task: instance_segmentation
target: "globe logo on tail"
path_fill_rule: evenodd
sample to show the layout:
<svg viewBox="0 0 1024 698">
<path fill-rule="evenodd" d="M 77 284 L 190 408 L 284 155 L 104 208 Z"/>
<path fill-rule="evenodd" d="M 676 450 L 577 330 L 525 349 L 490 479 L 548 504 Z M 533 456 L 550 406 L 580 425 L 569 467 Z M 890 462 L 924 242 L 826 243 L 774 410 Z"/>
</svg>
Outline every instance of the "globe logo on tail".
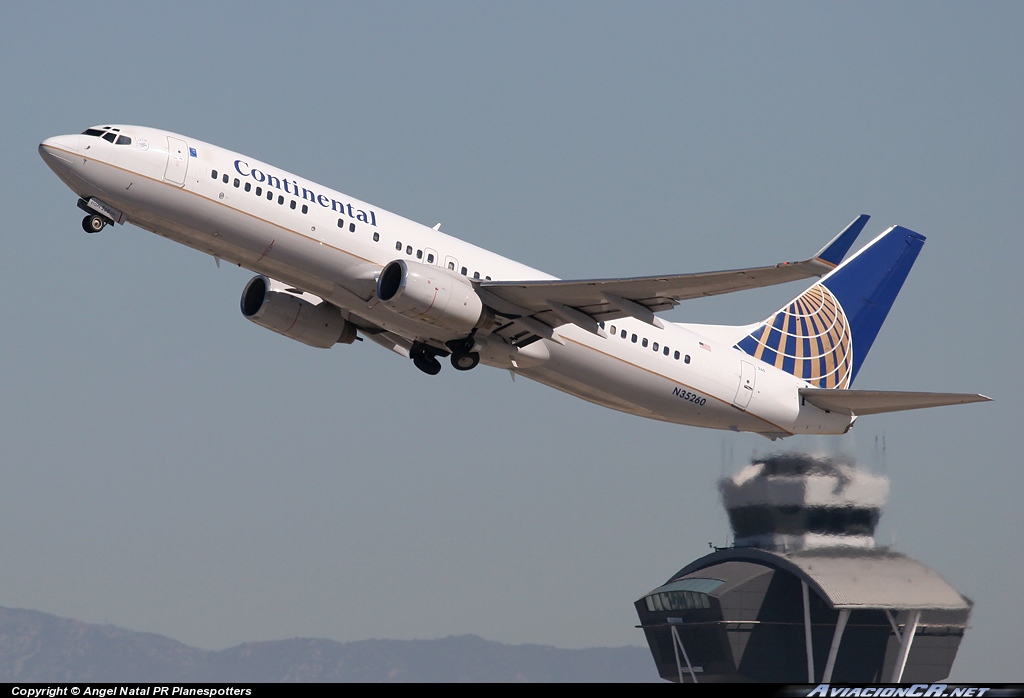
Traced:
<svg viewBox="0 0 1024 698">
<path fill-rule="evenodd" d="M 820 388 L 848 388 L 851 378 L 853 363 L 853 349 L 851 332 L 847 317 L 835 295 L 821 284 L 816 284 L 779 311 L 765 320 L 764 324 L 737 344 L 737 348 L 758 359 L 794 375 Z"/>
</svg>

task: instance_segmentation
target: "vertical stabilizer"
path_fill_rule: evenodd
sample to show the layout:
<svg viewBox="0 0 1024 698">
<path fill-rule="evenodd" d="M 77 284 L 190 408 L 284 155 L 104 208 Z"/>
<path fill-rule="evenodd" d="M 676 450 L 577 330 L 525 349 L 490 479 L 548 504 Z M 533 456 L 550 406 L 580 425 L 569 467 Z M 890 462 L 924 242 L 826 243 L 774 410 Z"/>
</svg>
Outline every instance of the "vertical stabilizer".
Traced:
<svg viewBox="0 0 1024 698">
<path fill-rule="evenodd" d="M 813 286 L 768 318 L 752 332 L 737 343 L 737 348 L 754 357 L 803 379 L 819 388 L 848 388 L 853 382 L 916 258 L 925 241 L 924 237 L 901 226 L 894 226 L 883 233 Z"/>
</svg>

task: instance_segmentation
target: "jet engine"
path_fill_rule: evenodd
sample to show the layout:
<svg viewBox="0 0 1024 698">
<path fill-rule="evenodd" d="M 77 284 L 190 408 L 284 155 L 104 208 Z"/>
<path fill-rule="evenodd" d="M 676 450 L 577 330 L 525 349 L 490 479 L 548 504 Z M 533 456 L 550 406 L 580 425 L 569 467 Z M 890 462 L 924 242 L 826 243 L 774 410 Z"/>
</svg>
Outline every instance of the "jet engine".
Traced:
<svg viewBox="0 0 1024 698">
<path fill-rule="evenodd" d="M 356 327 L 344 319 L 337 307 L 311 294 L 289 290 L 283 285 L 261 274 L 248 282 L 241 297 L 240 306 L 243 316 L 258 325 L 316 348 L 328 348 L 337 343 L 351 344 L 356 338 Z"/>
<path fill-rule="evenodd" d="M 469 279 L 452 271 L 439 267 L 399 259 L 391 262 L 382 269 L 377 279 L 376 294 L 386 307 L 399 314 L 458 334 L 468 334 L 483 323 L 490 315 Z"/>
</svg>

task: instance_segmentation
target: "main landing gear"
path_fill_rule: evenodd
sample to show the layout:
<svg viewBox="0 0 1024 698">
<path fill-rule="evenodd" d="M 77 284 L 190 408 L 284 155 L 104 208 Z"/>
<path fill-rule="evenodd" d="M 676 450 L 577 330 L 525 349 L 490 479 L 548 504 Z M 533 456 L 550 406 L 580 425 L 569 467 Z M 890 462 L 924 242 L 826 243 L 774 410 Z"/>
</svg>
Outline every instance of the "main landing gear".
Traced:
<svg viewBox="0 0 1024 698">
<path fill-rule="evenodd" d="M 429 375 L 437 375 L 441 369 L 441 365 L 432 351 L 425 345 L 419 342 L 415 342 L 410 350 L 410 357 L 413 361 L 414 365 L 420 370 Z"/>
<path fill-rule="evenodd" d="M 475 344 L 473 333 L 470 336 L 462 340 L 453 340 L 445 343 L 452 352 L 450 358 L 452 365 L 456 370 L 463 371 L 467 371 L 476 367 L 480 361 L 479 353 L 472 350 Z"/>
<path fill-rule="evenodd" d="M 480 354 L 472 350 L 474 343 L 473 337 L 462 340 L 453 340 L 446 344 L 451 351 L 450 360 L 454 369 L 461 371 L 467 371 L 476 367 L 480 361 Z M 438 359 L 438 355 L 443 355 L 444 351 L 440 349 L 436 349 L 420 342 L 415 342 L 410 350 L 410 357 L 417 368 L 429 375 L 437 375 L 441 369 L 441 365 Z"/>
<path fill-rule="evenodd" d="M 456 370 L 465 371 L 473 369 L 479 364 L 480 358 L 478 352 L 458 352 L 452 354 L 450 358 L 452 365 Z"/>
</svg>

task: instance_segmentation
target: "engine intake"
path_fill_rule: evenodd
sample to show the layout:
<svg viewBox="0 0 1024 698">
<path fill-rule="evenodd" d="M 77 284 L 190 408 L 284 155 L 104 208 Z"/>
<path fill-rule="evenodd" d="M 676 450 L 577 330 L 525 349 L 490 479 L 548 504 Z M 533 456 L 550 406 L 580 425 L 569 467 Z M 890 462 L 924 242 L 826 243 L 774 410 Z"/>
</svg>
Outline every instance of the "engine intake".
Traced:
<svg viewBox="0 0 1024 698">
<path fill-rule="evenodd" d="M 386 307 L 399 314 L 456 333 L 467 334 L 480 325 L 487 313 L 482 301 L 469 280 L 463 276 L 443 268 L 400 259 L 393 261 L 384 267 L 377 278 L 376 296 Z"/>
<path fill-rule="evenodd" d="M 284 286 L 261 274 L 251 279 L 244 289 L 240 302 L 240 308 L 243 316 L 258 325 L 316 348 L 328 348 L 337 343 L 351 344 L 356 338 L 356 327 L 344 319 L 337 307 L 308 293 L 295 293 L 285 290 Z"/>
</svg>

